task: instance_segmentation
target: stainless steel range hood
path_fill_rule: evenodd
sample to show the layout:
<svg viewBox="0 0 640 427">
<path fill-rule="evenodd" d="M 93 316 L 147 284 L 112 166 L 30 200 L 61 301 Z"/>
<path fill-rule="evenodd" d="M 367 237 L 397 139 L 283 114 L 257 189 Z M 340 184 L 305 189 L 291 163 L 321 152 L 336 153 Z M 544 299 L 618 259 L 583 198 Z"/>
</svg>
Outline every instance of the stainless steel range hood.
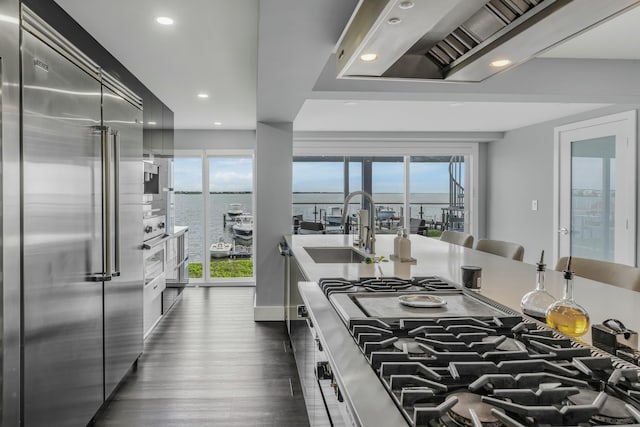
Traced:
<svg viewBox="0 0 640 427">
<path fill-rule="evenodd" d="M 428 79 L 473 82 L 481 81 L 494 74 L 527 61 L 547 49 L 637 5 L 640 0 L 361 0 L 342 35 L 337 50 L 337 77 L 342 78 L 373 78 Z M 376 59 L 368 62 L 361 60 L 362 54 L 376 54 Z M 496 66 L 495 61 L 503 61 L 506 65 Z"/>
</svg>

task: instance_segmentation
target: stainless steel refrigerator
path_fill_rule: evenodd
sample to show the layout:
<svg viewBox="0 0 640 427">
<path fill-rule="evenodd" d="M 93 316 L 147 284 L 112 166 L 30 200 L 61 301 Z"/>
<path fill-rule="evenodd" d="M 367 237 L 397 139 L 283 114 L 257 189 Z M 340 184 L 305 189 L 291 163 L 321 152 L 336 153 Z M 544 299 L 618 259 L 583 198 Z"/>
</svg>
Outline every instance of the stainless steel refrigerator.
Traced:
<svg viewBox="0 0 640 427">
<path fill-rule="evenodd" d="M 142 352 L 142 200 L 143 184 L 142 159 L 142 114 L 140 98 L 102 71 L 87 57 L 68 43 L 37 17 L 23 9 L 22 51 L 23 127 L 23 418 L 24 426 L 85 426 Z"/>
</svg>

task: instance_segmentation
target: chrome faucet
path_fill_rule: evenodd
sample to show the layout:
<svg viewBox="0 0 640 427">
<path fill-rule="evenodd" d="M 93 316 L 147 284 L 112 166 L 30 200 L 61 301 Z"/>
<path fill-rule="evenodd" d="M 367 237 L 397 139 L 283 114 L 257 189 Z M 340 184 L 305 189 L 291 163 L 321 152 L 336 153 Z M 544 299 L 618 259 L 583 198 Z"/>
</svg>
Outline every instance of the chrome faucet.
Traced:
<svg viewBox="0 0 640 427">
<path fill-rule="evenodd" d="M 369 223 L 365 241 L 365 250 L 372 254 L 375 254 L 375 203 L 371 195 L 364 191 L 356 191 L 349 193 L 345 199 L 342 211 L 342 225 L 346 224 L 346 218 L 348 214 L 349 200 L 356 195 L 360 195 L 368 199 L 370 204 Z"/>
</svg>

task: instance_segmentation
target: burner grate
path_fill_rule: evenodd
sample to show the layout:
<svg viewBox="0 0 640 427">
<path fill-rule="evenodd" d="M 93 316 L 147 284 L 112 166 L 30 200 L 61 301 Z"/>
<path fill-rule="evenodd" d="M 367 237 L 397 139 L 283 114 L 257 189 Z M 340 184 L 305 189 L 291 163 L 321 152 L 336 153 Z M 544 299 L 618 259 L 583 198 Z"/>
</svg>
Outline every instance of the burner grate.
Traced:
<svg viewBox="0 0 640 427">
<path fill-rule="evenodd" d="M 358 280 L 347 280 L 343 278 L 329 278 L 321 279 L 318 283 L 326 296 L 336 293 L 371 292 L 375 293 L 384 292 L 400 292 L 405 291 L 416 292 L 427 291 L 431 292 L 460 290 L 460 287 L 444 280 L 436 276 L 429 276 L 425 277 L 418 277 L 410 279 L 403 279 L 395 277 L 364 277 Z"/>
<path fill-rule="evenodd" d="M 619 368 L 615 360 L 601 355 L 535 323 L 516 316 L 500 318 L 401 319 L 391 323 L 375 319 L 351 319 L 349 328 L 358 344 L 394 401 L 411 427 L 458 426 L 609 425 L 638 423 L 639 403 L 633 394 L 640 396 L 640 378 L 638 369 Z"/>
</svg>

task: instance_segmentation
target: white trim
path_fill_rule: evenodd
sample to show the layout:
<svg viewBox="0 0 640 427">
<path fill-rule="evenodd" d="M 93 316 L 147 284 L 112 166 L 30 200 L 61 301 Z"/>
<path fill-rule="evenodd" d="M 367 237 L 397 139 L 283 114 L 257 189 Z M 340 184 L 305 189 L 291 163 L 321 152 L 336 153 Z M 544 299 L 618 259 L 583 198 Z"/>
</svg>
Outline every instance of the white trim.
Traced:
<svg viewBox="0 0 640 427">
<path fill-rule="evenodd" d="M 174 150 L 174 157 L 185 158 L 202 157 L 202 154 L 203 150 L 199 149 L 191 149 L 185 150 L 182 149 L 178 150 Z"/>
<path fill-rule="evenodd" d="M 203 204 L 202 208 L 204 217 L 202 222 L 203 228 L 203 236 L 200 237 L 204 240 L 203 252 L 200 254 L 203 258 L 203 267 L 202 269 L 204 281 L 211 277 L 210 266 L 210 258 L 209 249 L 211 244 L 209 234 L 210 229 L 208 228 L 210 215 L 209 216 L 210 207 L 210 182 L 209 159 L 206 154 L 205 150 L 201 150 L 202 162 L 201 166 L 202 178 L 202 196 Z"/>
<path fill-rule="evenodd" d="M 475 142 L 488 142 L 503 139 L 505 134 L 504 132 L 408 132 L 386 131 L 375 131 L 371 132 L 365 131 L 296 131 L 293 136 L 294 144 L 301 141 L 359 141 L 368 143 L 372 141 L 390 141 L 417 142 L 421 143 L 428 142 L 444 143 Z"/>
<path fill-rule="evenodd" d="M 403 226 L 409 234 L 411 232 L 410 223 L 411 216 L 410 207 L 410 198 L 411 194 L 410 181 L 410 167 L 411 163 L 410 160 L 411 156 L 405 154 L 404 159 L 404 186 L 405 190 L 404 195 L 403 207 L 404 212 L 403 217 L 404 222 Z"/>
<path fill-rule="evenodd" d="M 367 141 L 343 139 L 339 140 L 294 140 L 293 156 L 361 156 L 365 154 L 369 156 L 391 156 L 414 155 L 466 155 L 473 146 L 477 146 L 478 142 L 453 142 L 449 143 L 426 141 L 379 140 Z"/>
<path fill-rule="evenodd" d="M 254 306 L 254 321 L 258 322 L 261 321 L 284 321 L 284 306 Z"/>
<path fill-rule="evenodd" d="M 255 156 L 255 150 L 249 149 L 205 149 L 205 156 L 208 157 L 249 157 L 253 159 Z"/>
<path fill-rule="evenodd" d="M 553 256 L 551 265 L 555 265 L 560 257 L 559 245 L 560 213 L 560 199 L 561 195 L 560 186 L 560 175 L 561 171 L 560 162 L 560 153 L 561 149 L 560 138 L 561 131 L 559 127 L 554 129 L 553 168 L 553 228 L 551 231 L 553 235 L 552 237 L 553 247 L 552 256 Z"/>
<path fill-rule="evenodd" d="M 623 180 L 619 174 L 616 178 L 616 190 L 617 194 L 633 195 L 633 200 L 627 205 L 626 216 L 627 229 L 622 234 L 631 236 L 624 251 L 629 257 L 625 260 L 618 258 L 620 254 L 616 254 L 615 262 L 636 265 L 637 235 L 636 236 L 637 200 L 637 114 L 636 109 L 624 112 L 600 117 L 588 120 L 572 123 L 554 128 L 554 190 L 553 247 L 553 262 L 555 263 L 561 255 L 560 250 L 561 243 L 558 232 L 562 220 L 563 204 L 561 186 L 565 179 L 563 173 L 569 173 L 562 170 L 561 162 L 563 146 L 563 134 L 570 132 L 585 132 L 585 137 L 596 137 L 598 133 L 597 127 L 619 123 L 622 125 L 621 134 L 627 136 L 626 144 L 628 151 L 625 155 L 620 156 L 620 161 L 624 166 L 616 168 L 618 174 L 627 169 L 633 172 L 630 180 L 625 176 Z M 588 132 L 594 127 L 592 136 Z"/>
</svg>

